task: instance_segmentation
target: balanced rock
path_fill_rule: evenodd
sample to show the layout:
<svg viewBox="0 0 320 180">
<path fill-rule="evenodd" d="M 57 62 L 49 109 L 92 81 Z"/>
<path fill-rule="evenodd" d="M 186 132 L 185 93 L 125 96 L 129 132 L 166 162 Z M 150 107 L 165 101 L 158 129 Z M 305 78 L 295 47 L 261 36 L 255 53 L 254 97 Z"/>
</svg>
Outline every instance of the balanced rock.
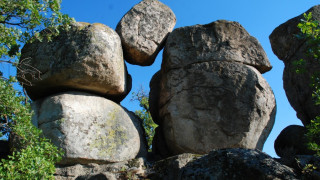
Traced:
<svg viewBox="0 0 320 180">
<path fill-rule="evenodd" d="M 173 31 L 169 36 L 167 40 L 163 56 L 164 57 L 162 67 L 164 71 L 168 71 L 171 69 L 186 67 L 184 66 L 195 63 L 213 61 L 218 61 L 237 62 L 255 67 L 257 69 L 262 73 L 269 71 L 272 67 L 262 47 L 256 38 L 252 37 L 238 22 L 220 20 L 204 25 L 197 25 L 178 28 Z"/>
<path fill-rule="evenodd" d="M 128 94 L 127 81 L 127 77 L 121 44 L 121 40 L 116 32 L 107 26 L 97 23 L 92 24 L 86 23 L 74 23 L 69 30 L 61 30 L 59 35 L 55 37 L 49 42 L 45 40 L 41 42 L 37 41 L 31 43 L 27 43 L 23 48 L 18 70 L 18 79 L 23 85 L 32 100 L 39 99 L 55 93 L 72 90 L 77 90 L 86 91 L 105 96 L 109 98 L 122 96 Z M 46 33 L 45 29 L 42 33 Z"/>
<path fill-rule="evenodd" d="M 82 163 L 80 164 L 107 162 L 117 162 L 135 158 L 139 152 L 144 151 L 146 147 L 142 138 L 143 131 L 139 119 L 137 119 L 125 109 L 113 102 L 107 99 L 91 94 L 80 92 L 67 92 L 63 94 L 54 95 L 44 99 L 35 101 L 33 107 L 35 114 L 33 118 L 33 123 L 43 131 L 44 136 L 50 139 L 55 145 L 63 150 L 65 154 L 63 159 L 59 164 L 69 164 Z"/>
<path fill-rule="evenodd" d="M 285 67 L 283 75 L 283 82 L 285 91 L 288 99 L 292 107 L 296 110 L 298 118 L 301 120 L 304 125 L 310 124 L 310 120 L 314 119 L 318 115 L 320 115 L 320 105 L 315 105 L 314 99 L 312 98 L 312 94 L 314 89 L 308 85 L 311 84 L 311 77 L 315 73 L 320 71 L 320 67 L 319 63 L 315 62 L 312 57 L 311 57 L 306 54 L 309 47 L 305 39 L 299 39 L 296 35 L 300 33 L 300 30 L 297 26 L 303 18 L 303 14 L 293 18 L 282 24 L 273 31 L 269 38 L 271 43 L 273 52 L 284 62 Z M 313 7 L 306 12 L 307 14 L 311 12 L 314 20 L 320 21 L 320 5 Z M 294 65 L 295 61 L 301 60 L 300 59 L 306 60 L 305 68 L 307 71 L 303 73 L 296 73 L 297 66 Z"/>
<path fill-rule="evenodd" d="M 132 9 L 127 12 L 118 24 L 116 30 L 120 37 L 122 42 L 124 57 L 126 61 L 132 64 L 140 65 L 144 66 L 151 65 L 154 61 L 157 55 L 162 48 L 167 37 L 168 33 L 172 31 L 174 27 L 176 22 L 176 18 L 174 14 L 170 8 L 157 0 L 142 0 L 139 4 L 135 5 Z"/>
<path fill-rule="evenodd" d="M 279 157 L 290 158 L 295 156 L 296 155 L 311 155 L 316 153 L 310 150 L 309 150 L 307 145 L 308 141 L 306 137 L 307 130 L 305 127 L 297 125 L 290 125 L 281 131 L 281 132 L 275 141 L 274 146 L 276 152 Z"/>
<path fill-rule="evenodd" d="M 160 98 L 159 99 L 160 114 L 159 114 L 164 135 L 167 144 L 172 154 L 187 153 L 185 152 L 202 154 L 207 153 L 213 149 L 243 147 L 241 148 L 261 149 L 273 126 L 275 118 L 276 107 L 274 95 L 269 85 L 258 71 L 253 67 L 246 65 L 224 61 L 213 61 L 190 64 L 183 68 L 173 69 L 166 73 L 162 73 Z"/>
</svg>

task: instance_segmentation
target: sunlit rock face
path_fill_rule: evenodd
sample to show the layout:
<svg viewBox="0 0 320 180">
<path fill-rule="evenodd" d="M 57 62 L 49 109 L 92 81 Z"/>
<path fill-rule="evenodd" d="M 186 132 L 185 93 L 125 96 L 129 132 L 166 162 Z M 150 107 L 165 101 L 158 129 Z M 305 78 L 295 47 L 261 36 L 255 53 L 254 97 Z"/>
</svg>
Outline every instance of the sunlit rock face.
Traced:
<svg viewBox="0 0 320 180">
<path fill-rule="evenodd" d="M 99 23 L 90 24 L 77 22 L 71 25 L 70 30 L 61 30 L 60 34 L 54 38 L 49 42 L 45 40 L 41 42 L 37 41 L 31 43 L 27 43 L 23 48 L 18 70 L 18 79 L 23 85 L 32 101 L 38 99 L 57 93 L 70 90 L 85 91 L 108 97 L 110 99 L 116 99 L 120 96 L 124 97 L 130 90 L 127 84 L 127 77 L 120 38 L 116 32 L 107 26 Z M 47 32 L 44 29 L 43 33 Z"/>
<path fill-rule="evenodd" d="M 117 26 L 116 31 L 119 35 L 121 39 L 124 53 L 124 57 L 127 62 L 138 65 L 147 66 L 153 64 L 157 55 L 163 47 L 166 39 L 168 35 L 173 29 L 176 23 L 176 18 L 174 14 L 170 8 L 157 0 L 143 0 L 126 13 Z"/>
<path fill-rule="evenodd" d="M 65 92 L 67 93 L 50 96 L 44 99 L 35 101 L 33 108 L 35 112 L 33 119 L 33 123 L 39 127 L 43 132 L 45 137 L 49 138 L 53 143 L 64 151 L 64 157 L 60 164 L 67 164 L 101 162 L 118 162 L 135 158 L 139 153 L 146 153 L 146 147 L 143 138 L 143 132 L 140 120 L 138 119 L 124 108 L 117 104 L 109 100 L 92 94 L 76 92 Z"/>
<path fill-rule="evenodd" d="M 159 137 L 163 136 L 171 154 L 190 153 L 197 153 L 202 154 L 207 153 L 213 149 L 228 148 L 238 148 L 261 149 L 273 126 L 275 118 L 276 104 L 274 95 L 270 87 L 261 74 L 271 69 L 269 61 L 258 41 L 247 33 L 239 23 L 228 21 L 217 21 L 209 24 L 178 28 L 171 33 L 167 40 L 163 56 L 163 60 L 160 74 L 155 75 L 150 85 L 150 94 L 151 106 L 158 106 L 159 112 L 152 111 L 153 117 L 157 117 L 156 121 L 160 126 L 158 131 Z M 160 89 L 160 94 L 155 90 L 158 85 Z"/>
</svg>

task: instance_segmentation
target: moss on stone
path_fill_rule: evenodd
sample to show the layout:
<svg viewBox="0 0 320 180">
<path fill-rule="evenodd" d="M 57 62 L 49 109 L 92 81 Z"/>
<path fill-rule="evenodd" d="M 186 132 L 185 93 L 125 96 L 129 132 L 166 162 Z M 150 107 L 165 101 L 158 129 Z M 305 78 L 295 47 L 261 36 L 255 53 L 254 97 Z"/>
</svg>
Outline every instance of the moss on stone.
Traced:
<svg viewBox="0 0 320 180">
<path fill-rule="evenodd" d="M 118 124 L 118 116 L 120 108 L 116 106 L 108 115 L 108 119 L 102 124 L 95 125 L 97 130 L 97 135 L 94 139 L 90 145 L 90 150 L 96 149 L 99 151 L 97 156 L 104 157 L 112 157 L 116 155 L 117 155 L 116 152 L 117 148 L 121 145 L 128 139 L 126 131 L 122 126 Z"/>
</svg>

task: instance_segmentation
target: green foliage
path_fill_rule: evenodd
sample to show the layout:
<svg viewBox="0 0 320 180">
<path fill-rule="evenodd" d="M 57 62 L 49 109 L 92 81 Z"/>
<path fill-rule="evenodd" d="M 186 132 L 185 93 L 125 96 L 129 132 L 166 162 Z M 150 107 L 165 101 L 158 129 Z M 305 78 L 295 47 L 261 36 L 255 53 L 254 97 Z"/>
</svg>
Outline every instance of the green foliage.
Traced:
<svg viewBox="0 0 320 180">
<path fill-rule="evenodd" d="M 132 94 L 132 100 L 136 100 L 139 101 L 140 104 L 139 104 L 142 109 L 143 110 L 136 110 L 135 113 L 138 117 L 139 116 L 142 121 L 144 129 L 145 129 L 146 137 L 149 149 L 149 151 L 151 151 L 152 145 L 152 141 L 155 133 L 155 129 L 157 126 L 153 121 L 151 116 L 149 107 L 149 103 L 148 99 L 149 99 L 148 95 L 146 94 L 142 88 L 136 93 L 134 91 Z"/>
<path fill-rule="evenodd" d="M 42 37 L 39 32 L 45 28 L 52 29 L 54 33 L 49 33 L 48 40 L 53 36 L 59 33 L 58 28 L 59 25 L 63 25 L 67 28 L 69 23 L 74 20 L 65 15 L 60 12 L 60 6 L 61 0 L 1 0 L 0 3 L 0 56 L 3 62 L 5 59 L 6 61 L 17 60 L 14 58 L 20 55 L 20 46 L 24 43 L 28 41 L 33 37 L 34 37 L 42 41 Z"/>
<path fill-rule="evenodd" d="M 0 163 L 0 179 L 53 179 L 53 174 L 55 171 L 54 163 L 60 160 L 62 153 L 52 144 L 46 139 L 41 136 L 41 131 L 31 124 L 31 114 L 30 104 L 26 103 L 24 97 L 13 88 L 13 82 L 16 82 L 15 78 L 11 77 L 7 80 L 0 77 L 0 117 L 5 123 L 5 127 L 10 129 L 18 138 L 19 142 L 22 146 L 20 150 L 15 149 L 13 154 L 7 159 L 2 159 Z"/>
<path fill-rule="evenodd" d="M 54 164 L 61 159 L 62 153 L 46 139 L 42 135 L 41 131 L 31 124 L 31 112 L 30 105 L 22 94 L 13 89 L 13 85 L 17 80 L 13 77 L 6 78 L 2 76 L 2 72 L 0 72 L 0 138 L 7 137 L 9 133 L 17 139 L 18 149 L 13 149 L 14 153 L 6 159 L 0 160 L 0 179 L 53 179 L 53 174 L 55 170 Z M 21 46 L 25 43 L 36 39 L 41 41 L 45 39 L 50 41 L 52 37 L 59 33 L 58 27 L 68 28 L 73 19 L 59 12 L 61 0 L 0 0 L 0 62 L 5 63 L 9 63 L 15 66 L 20 56 Z M 39 33 L 45 29 L 51 33 Z"/>
<path fill-rule="evenodd" d="M 320 63 L 320 25 L 318 21 L 312 19 L 312 13 L 307 14 L 303 14 L 305 19 L 301 21 L 298 25 L 302 33 L 297 37 L 305 39 L 308 46 L 308 49 L 306 53 L 310 58 L 309 58 L 312 63 Z M 312 122 L 307 126 L 308 131 L 306 135 L 307 135 L 309 142 L 308 146 L 312 150 L 316 151 L 318 156 L 320 156 L 320 116 L 318 116 L 314 119 L 310 121 Z M 313 92 L 312 96 L 316 105 L 320 105 L 320 73 L 317 72 L 312 75 L 311 80 L 311 87 L 313 88 Z M 307 60 L 300 60 L 295 63 L 298 65 L 297 72 L 302 73 L 306 71 L 305 65 Z"/>
</svg>

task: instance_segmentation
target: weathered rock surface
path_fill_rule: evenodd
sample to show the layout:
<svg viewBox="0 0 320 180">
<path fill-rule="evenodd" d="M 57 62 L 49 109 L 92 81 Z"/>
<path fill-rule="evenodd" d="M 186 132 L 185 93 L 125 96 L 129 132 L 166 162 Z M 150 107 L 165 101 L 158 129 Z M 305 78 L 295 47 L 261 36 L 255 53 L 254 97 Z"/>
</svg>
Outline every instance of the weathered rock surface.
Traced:
<svg viewBox="0 0 320 180">
<path fill-rule="evenodd" d="M 164 57 L 162 67 L 163 71 L 168 71 L 172 69 L 184 67 L 190 64 L 202 62 L 215 61 L 220 61 L 237 62 L 255 67 L 257 69 L 262 73 L 269 71 L 272 67 L 260 43 L 245 30 L 239 23 L 230 21 L 220 20 L 204 25 L 199 25 L 177 28 L 170 34 L 167 40 L 163 55 Z"/>
<path fill-rule="evenodd" d="M 304 125 L 309 124 L 311 119 L 313 119 L 318 115 L 320 115 L 320 105 L 316 106 L 312 98 L 313 88 L 308 85 L 311 83 L 311 77 L 315 72 L 319 72 L 320 68 L 319 63 L 313 61 L 311 57 L 306 55 L 308 47 L 305 40 L 297 38 L 296 35 L 300 33 L 300 30 L 297 26 L 299 22 L 304 18 L 302 14 L 294 18 L 293 18 L 282 24 L 273 31 L 269 38 L 271 43 L 273 52 L 284 62 L 285 66 L 283 77 L 284 88 L 289 101 L 292 107 L 296 110 L 298 118 L 301 120 Z M 298 75 L 295 71 L 296 67 L 293 62 L 302 59 L 303 59 L 307 61 L 305 68 L 308 70 L 304 73 Z M 320 20 L 320 5 L 310 8 L 306 13 L 312 12 L 312 15 L 315 20 Z"/>
<path fill-rule="evenodd" d="M 188 180 L 189 179 L 214 179 L 243 180 L 272 179 L 279 179 L 288 180 L 299 179 L 298 177 L 292 169 L 286 166 L 279 163 L 266 154 L 262 153 L 263 152 L 257 150 L 239 149 L 225 149 L 213 151 L 209 154 L 189 163 L 184 167 L 180 171 L 179 178 Z"/>
<path fill-rule="evenodd" d="M 35 113 L 33 119 L 33 123 L 37 125 L 43 132 L 45 137 L 49 138 L 57 146 L 63 149 L 65 155 L 60 164 L 71 164 L 80 163 L 85 164 L 89 163 L 116 162 L 128 160 L 135 158 L 139 152 L 146 152 L 146 147 L 142 139 L 143 131 L 140 121 L 125 109 L 110 100 L 92 94 L 77 92 L 67 92 L 63 94 L 54 95 L 44 99 L 36 101 L 33 106 Z"/>
<path fill-rule="evenodd" d="M 141 158 L 128 161 L 110 164 L 95 164 L 81 165 L 79 164 L 71 166 L 57 167 L 55 178 L 58 180 L 102 179 L 135 179 L 168 180 L 191 179 L 234 179 L 238 180 L 275 179 L 282 179 L 286 180 L 301 179 L 291 168 L 281 164 L 259 150 L 237 149 L 223 149 L 221 150 L 214 150 L 207 155 L 202 156 L 194 154 L 183 154 L 158 161 L 154 163 L 151 163 Z"/>
<path fill-rule="evenodd" d="M 174 14 L 170 8 L 157 0 L 142 0 L 139 4 L 135 5 L 132 9 L 127 12 L 118 24 L 116 30 L 119 35 L 121 39 L 124 53 L 124 57 L 126 61 L 132 64 L 140 65 L 144 66 L 151 65 L 154 61 L 157 55 L 162 48 L 167 37 L 168 33 L 172 31 L 174 27 L 176 22 L 176 18 Z"/>
<path fill-rule="evenodd" d="M 213 61 L 209 62 L 194 63 L 184 66 L 183 68 L 173 69 L 166 73 L 162 73 L 160 99 L 159 97 L 160 117 L 166 143 L 173 154 L 188 153 L 196 153 L 203 154 L 207 153 L 213 149 L 242 147 L 242 148 L 261 149 L 274 124 L 276 108 L 274 95 L 269 85 L 257 70 L 251 66 L 223 61 Z"/>
<path fill-rule="evenodd" d="M 56 37 L 50 42 L 45 41 L 41 42 L 37 41 L 32 43 L 27 43 L 22 50 L 22 55 L 19 64 L 18 73 L 19 81 L 22 82 L 27 91 L 29 97 L 33 100 L 39 99 L 60 92 L 72 90 L 76 90 L 87 91 L 112 98 L 113 96 L 117 97 L 128 93 L 126 81 L 127 78 L 120 39 L 117 33 L 110 28 L 102 24 L 96 23 L 92 24 L 86 23 L 74 23 L 69 31 L 61 30 L 60 35 Z"/>
<path fill-rule="evenodd" d="M 60 166 L 56 167 L 55 179 L 58 180 L 107 180 L 130 179 L 144 179 L 145 173 L 147 172 L 146 167 L 146 163 L 143 158 L 133 159 L 133 160 L 116 163 L 108 164 L 96 164 L 92 163 L 85 165 L 78 164 L 70 166 Z"/>
<path fill-rule="evenodd" d="M 297 125 L 290 125 L 281 131 L 281 132 L 275 141 L 274 146 L 276 152 L 279 157 L 285 157 L 289 158 L 296 155 L 310 155 L 314 154 L 314 152 L 310 150 L 309 150 L 307 145 L 308 141 L 305 135 L 307 131 L 305 127 Z"/>
</svg>

